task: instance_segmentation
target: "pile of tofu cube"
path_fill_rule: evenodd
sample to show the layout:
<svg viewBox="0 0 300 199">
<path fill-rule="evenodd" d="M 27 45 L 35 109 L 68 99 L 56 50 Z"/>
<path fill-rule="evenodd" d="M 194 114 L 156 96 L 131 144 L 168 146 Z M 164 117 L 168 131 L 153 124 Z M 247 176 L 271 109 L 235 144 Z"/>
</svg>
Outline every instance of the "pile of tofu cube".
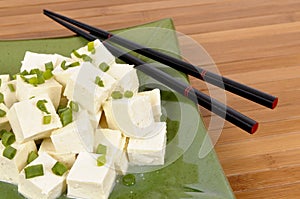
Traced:
<svg viewBox="0 0 300 199">
<path fill-rule="evenodd" d="M 0 143 L 0 180 L 18 185 L 18 190 L 24 197 L 32 199 L 50 199 L 59 197 L 66 192 L 68 197 L 75 198 L 99 199 L 108 198 L 116 182 L 116 175 L 125 175 L 130 165 L 163 165 L 164 161 L 166 142 L 166 123 L 160 121 L 161 113 L 160 91 L 156 89 L 138 93 L 139 83 L 136 71 L 132 65 L 116 63 L 115 57 L 107 50 L 98 39 L 88 44 L 93 46 L 92 51 L 88 45 L 74 51 L 67 57 L 57 54 L 42 54 L 26 51 L 20 71 L 12 80 L 5 74 L 0 75 L 1 81 L 0 94 L 4 97 L 0 106 L 3 113 L 0 118 L 0 130 L 14 133 L 15 141 L 10 146 L 17 150 L 12 160 L 3 155 L 6 146 Z M 45 71 L 47 63 L 53 65 L 52 77 L 39 84 L 32 84 L 27 80 L 37 75 L 24 73 L 34 70 Z M 62 105 L 69 106 L 71 102 L 76 104 L 77 110 L 72 111 L 72 121 L 64 126 L 58 112 Z M 25 168 L 39 164 L 43 165 L 43 175 L 27 178 L 25 174 Z M 102 154 L 97 154 L 96 150 L 99 145 L 106 147 L 106 160 L 103 165 L 97 165 L 97 158 Z M 68 171 L 60 175 L 55 174 L 52 169 L 57 162 L 62 163 Z M 35 152 L 39 155 L 28 164 L 28 157 L 31 152 Z M 47 112 L 41 110 L 36 104 L 40 101 L 46 102 L 43 105 Z M 51 116 L 51 120 L 44 124 L 43 119 L 45 115 Z M 106 66 L 105 70 L 98 67 L 102 64 Z M 98 77 L 101 81 L 100 85 L 95 81 Z M 113 92 L 119 94 L 117 97 L 112 97 Z M 131 94 L 126 97 L 125 92 Z"/>
</svg>

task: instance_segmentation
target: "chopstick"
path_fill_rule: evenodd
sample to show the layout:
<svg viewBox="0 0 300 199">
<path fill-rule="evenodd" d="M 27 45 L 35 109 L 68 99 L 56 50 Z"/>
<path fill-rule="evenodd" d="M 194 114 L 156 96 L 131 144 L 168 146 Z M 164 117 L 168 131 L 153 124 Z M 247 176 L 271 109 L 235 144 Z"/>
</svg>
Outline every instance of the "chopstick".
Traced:
<svg viewBox="0 0 300 199">
<path fill-rule="evenodd" d="M 44 14 L 49 16 L 49 15 L 57 17 L 61 19 L 79 27 L 102 39 L 108 39 L 109 42 L 113 42 L 147 57 L 169 66 L 184 73 L 188 74 L 216 86 L 238 95 L 252 101 L 269 108 L 273 109 L 277 106 L 278 98 L 276 97 L 258 90 L 224 77 L 198 67 L 184 61 L 152 49 L 133 42 L 131 41 L 110 33 L 104 30 L 97 28 L 91 26 L 75 20 L 56 13 L 52 12 L 48 10 L 44 10 Z"/>
<path fill-rule="evenodd" d="M 175 79 L 171 76 L 164 72 L 128 53 L 124 52 L 108 43 L 102 41 L 106 48 L 115 56 L 127 63 L 135 65 L 136 69 L 141 71 L 147 75 L 160 82 L 164 84 L 170 88 L 183 95 L 207 109 L 242 129 L 251 134 L 255 133 L 258 127 L 258 123 L 252 119 L 244 115 L 214 99 L 185 83 Z M 55 16 L 54 16 L 47 12 L 45 12 L 45 16 L 46 15 L 55 21 L 59 23 L 70 30 L 81 36 L 89 41 L 92 41 L 98 39 L 97 37 L 82 30 L 73 26 L 70 24 Z"/>
</svg>

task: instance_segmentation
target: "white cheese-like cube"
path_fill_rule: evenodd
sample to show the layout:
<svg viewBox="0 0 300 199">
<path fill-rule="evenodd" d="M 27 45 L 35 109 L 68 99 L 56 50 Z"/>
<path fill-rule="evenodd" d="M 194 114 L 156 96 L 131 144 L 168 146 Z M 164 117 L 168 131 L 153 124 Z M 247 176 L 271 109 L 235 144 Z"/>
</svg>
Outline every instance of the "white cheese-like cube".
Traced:
<svg viewBox="0 0 300 199">
<path fill-rule="evenodd" d="M 128 143 L 127 150 L 129 161 L 131 164 L 138 165 L 162 165 L 164 164 L 164 160 L 166 144 L 166 123 L 164 122 L 160 122 L 163 126 L 158 133 L 158 134 L 154 136 L 147 139 L 140 139 L 130 138 Z"/>
<path fill-rule="evenodd" d="M 74 163 L 76 158 L 76 154 L 74 153 L 67 152 L 61 153 L 63 152 L 58 152 L 56 151 L 54 146 L 50 138 L 47 138 L 43 140 L 39 148 L 38 154 L 39 152 L 39 154 L 43 153 L 47 153 L 52 157 L 58 161 L 64 164 L 66 167 L 70 169 Z"/>
<path fill-rule="evenodd" d="M 3 74 L 1 75 L 0 76 L 1 82 L 0 87 L 2 87 L 2 83 L 6 83 L 6 82 L 10 81 L 10 77 L 9 74 Z"/>
<path fill-rule="evenodd" d="M 49 97 L 45 95 L 43 96 L 38 96 L 34 98 L 15 103 L 7 113 L 7 117 L 11 126 L 16 137 L 16 141 L 22 143 L 34 139 L 39 139 L 49 137 L 52 130 L 62 127 L 60 119 L 56 112 L 56 111 Z M 44 100 L 48 101 L 45 104 L 47 110 L 50 114 L 43 113 L 37 106 L 37 102 L 40 100 Z M 48 124 L 43 124 L 43 117 L 46 115 L 51 115 L 51 122 Z"/>
<path fill-rule="evenodd" d="M 68 197 L 74 198 L 91 199 L 107 199 L 113 187 L 115 181 L 116 175 L 113 165 L 111 161 L 107 160 L 106 164 L 102 166 L 97 166 L 97 157 L 100 155 L 84 152 L 80 152 L 67 178 L 67 186 L 68 184 L 67 193 Z"/>
<path fill-rule="evenodd" d="M 123 175 L 127 172 L 128 166 L 128 160 L 127 155 L 125 150 L 124 150 L 126 142 L 126 138 L 122 137 L 122 133 L 121 132 L 117 130 L 105 129 L 96 129 L 95 133 L 94 152 L 96 152 L 97 146 L 100 144 L 107 146 L 107 155 L 112 157 L 114 161 L 116 172 L 122 175 Z"/>
<path fill-rule="evenodd" d="M 151 105 L 152 105 L 152 110 L 154 117 L 155 122 L 160 122 L 160 118 L 162 114 L 161 109 L 161 105 L 160 90 L 158 89 L 153 89 L 153 90 L 141 92 L 138 93 L 138 95 L 144 95 L 149 96 Z"/>
<path fill-rule="evenodd" d="M 2 84 L 0 88 L 0 92 L 4 95 L 4 101 L 5 105 L 9 108 L 16 102 L 17 102 L 16 93 L 16 80 L 11 80 L 13 81 L 2 82 Z M 9 86 L 10 85 L 14 90 L 11 90 Z"/>
<path fill-rule="evenodd" d="M 57 81 L 52 78 L 48 80 L 46 80 L 43 84 L 39 84 L 36 86 L 26 83 L 18 74 L 17 78 L 16 87 L 16 95 L 18 100 L 21 101 L 28 99 L 29 99 L 34 96 L 38 96 L 40 95 L 47 94 L 50 98 L 55 108 L 57 108 L 59 104 L 62 90 L 62 85 L 60 85 Z"/>
<path fill-rule="evenodd" d="M 107 74 L 98 69 L 88 62 L 84 62 L 81 66 L 80 70 L 78 74 L 71 77 L 68 82 L 65 89 L 64 94 L 68 99 L 76 102 L 89 112 L 93 114 L 97 114 L 100 110 L 102 103 L 107 99 L 115 85 L 116 80 Z M 95 83 L 96 77 L 100 77 L 103 82 L 104 87 L 100 87 Z"/>
<path fill-rule="evenodd" d="M 25 173 L 24 168 L 19 176 L 19 182 L 18 189 L 19 193 L 29 199 L 55 199 L 61 196 L 65 192 L 66 188 L 66 178 L 67 172 L 61 176 L 56 175 L 51 171 L 52 167 L 56 164 L 56 160 L 46 153 L 41 153 L 35 160 L 31 162 L 28 166 L 34 166 L 32 165 L 42 164 L 43 166 L 44 175 L 27 179 L 25 177 Z"/>
<path fill-rule="evenodd" d="M 37 150 L 34 141 L 29 141 L 22 144 L 14 143 L 11 146 L 15 148 L 17 151 L 15 157 L 11 160 L 7 158 L 2 155 L 5 148 L 6 147 L 1 144 L 3 143 L 0 143 L 0 181 L 3 181 L 15 184 L 18 184 L 18 180 L 19 174 L 23 168 L 27 165 L 27 161 L 28 155 L 30 152 L 35 151 Z"/>
<path fill-rule="evenodd" d="M 92 52 L 88 51 L 88 47 L 86 46 L 82 47 L 75 51 L 81 55 L 85 54 L 91 58 L 92 58 L 92 64 L 97 67 L 103 62 L 104 62 L 110 65 L 111 64 L 115 62 L 115 58 L 106 48 L 102 43 L 101 41 L 97 39 L 98 40 L 93 41 L 94 43 L 95 53 L 93 54 Z M 71 55 L 71 56 L 74 60 L 83 61 L 82 59 L 75 56 L 73 52 Z"/>
<path fill-rule="evenodd" d="M 77 153 L 86 151 L 91 152 L 93 151 L 94 135 L 94 130 L 91 125 L 87 111 L 81 111 L 80 114 L 76 120 L 61 128 L 53 131 L 51 137 L 52 142 L 57 152 L 68 153 Z"/>
<path fill-rule="evenodd" d="M 4 130 L 10 131 L 11 129 L 7 116 L 7 115 L 2 116 L 4 117 L 0 117 L 0 130 L 2 129 L 6 129 Z M 9 110 L 3 103 L 0 103 L 0 110 L 7 112 L 6 113 L 6 115 Z"/>
<path fill-rule="evenodd" d="M 116 90 L 123 92 L 127 91 L 127 90 L 137 93 L 139 88 L 139 80 L 137 74 L 136 69 L 133 68 L 133 65 L 125 64 L 120 64 L 115 63 L 111 64 L 107 73 L 113 77 L 117 80 Z"/>
<path fill-rule="evenodd" d="M 65 70 L 59 66 L 55 68 L 52 72 L 54 76 L 55 80 L 56 80 L 65 88 L 68 81 L 71 77 L 72 76 L 77 74 L 80 70 L 81 65 L 80 67 L 80 65 L 75 67 L 70 67 Z M 66 61 L 66 65 L 72 64 L 74 61 L 72 60 L 67 62 Z"/>
</svg>

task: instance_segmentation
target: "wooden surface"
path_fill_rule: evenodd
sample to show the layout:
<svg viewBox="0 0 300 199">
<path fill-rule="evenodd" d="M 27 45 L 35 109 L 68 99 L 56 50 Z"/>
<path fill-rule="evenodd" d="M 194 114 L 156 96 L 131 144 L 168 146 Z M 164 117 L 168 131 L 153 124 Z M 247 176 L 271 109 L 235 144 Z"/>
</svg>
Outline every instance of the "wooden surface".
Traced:
<svg viewBox="0 0 300 199">
<path fill-rule="evenodd" d="M 50 0 L 46 1 L 30 0 L 22 1 L 10 0 L 8 1 L 0 1 L 0 39 L 35 38 L 71 35 L 71 33 L 42 15 L 42 9 L 46 8 L 108 30 L 146 23 L 155 20 L 168 17 L 173 19 L 177 30 L 191 37 L 204 47 L 215 61 L 221 73 L 225 76 L 273 94 L 280 98 L 279 106 L 273 111 L 234 96 L 227 93 L 228 104 L 245 114 L 261 122 L 259 130 L 255 135 L 248 135 L 227 122 L 215 147 L 221 163 L 235 193 L 237 198 L 299 198 L 300 192 L 300 69 L 300 0 L 162 0 L 114 0 L 104 1 L 88 0 L 84 1 L 76 0 Z M 206 90 L 206 86 L 198 81 L 191 79 L 192 84 L 199 89 Z M 209 111 L 201 110 L 208 126 L 210 116 Z"/>
</svg>

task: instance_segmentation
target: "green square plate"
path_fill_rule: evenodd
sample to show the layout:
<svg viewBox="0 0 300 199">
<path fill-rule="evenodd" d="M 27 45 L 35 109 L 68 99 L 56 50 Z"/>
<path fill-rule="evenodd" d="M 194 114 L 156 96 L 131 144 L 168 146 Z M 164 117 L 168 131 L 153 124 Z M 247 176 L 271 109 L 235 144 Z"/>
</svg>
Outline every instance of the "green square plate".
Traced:
<svg viewBox="0 0 300 199">
<path fill-rule="evenodd" d="M 170 90 L 152 79 L 139 72 L 139 78 L 142 85 L 141 90 L 157 87 L 161 89 L 163 110 L 164 119 L 167 121 L 168 135 L 168 143 L 166 151 L 166 158 L 167 166 L 163 168 L 157 168 L 150 172 L 135 174 L 136 178 L 136 185 L 127 187 L 121 183 L 121 177 L 119 177 L 110 198 L 125 198 L 150 199 L 170 198 L 174 199 L 185 198 L 201 198 L 205 199 L 209 198 L 213 199 L 222 198 L 234 198 L 232 191 L 220 165 L 214 150 L 203 158 L 199 158 L 198 154 L 206 133 L 202 119 L 195 104 L 178 94 L 174 93 Z M 26 50 L 42 53 L 56 53 L 68 56 L 72 50 L 85 45 L 87 41 L 79 37 L 67 37 L 65 38 L 44 39 L 9 41 L 0 41 L 0 74 L 8 73 L 11 74 L 18 72 L 20 66 L 20 62 L 23 58 Z M 176 34 L 172 31 L 166 32 L 162 29 L 174 30 L 174 26 L 171 19 L 164 19 L 140 26 L 114 31 L 116 33 L 123 33 L 127 30 L 127 36 L 132 40 L 148 46 L 155 46 L 178 57 L 180 53 Z M 16 186 L 0 182 L 0 198 L 11 199 L 24 198 L 18 192 Z M 153 62 L 161 69 L 167 72 L 176 78 L 180 78 L 183 81 L 188 82 L 187 76 L 166 67 Z M 134 34 L 131 30 L 143 27 L 147 27 L 142 34 Z M 147 63 L 152 61 L 142 57 Z M 67 198 L 65 195 L 60 198 Z"/>
</svg>

